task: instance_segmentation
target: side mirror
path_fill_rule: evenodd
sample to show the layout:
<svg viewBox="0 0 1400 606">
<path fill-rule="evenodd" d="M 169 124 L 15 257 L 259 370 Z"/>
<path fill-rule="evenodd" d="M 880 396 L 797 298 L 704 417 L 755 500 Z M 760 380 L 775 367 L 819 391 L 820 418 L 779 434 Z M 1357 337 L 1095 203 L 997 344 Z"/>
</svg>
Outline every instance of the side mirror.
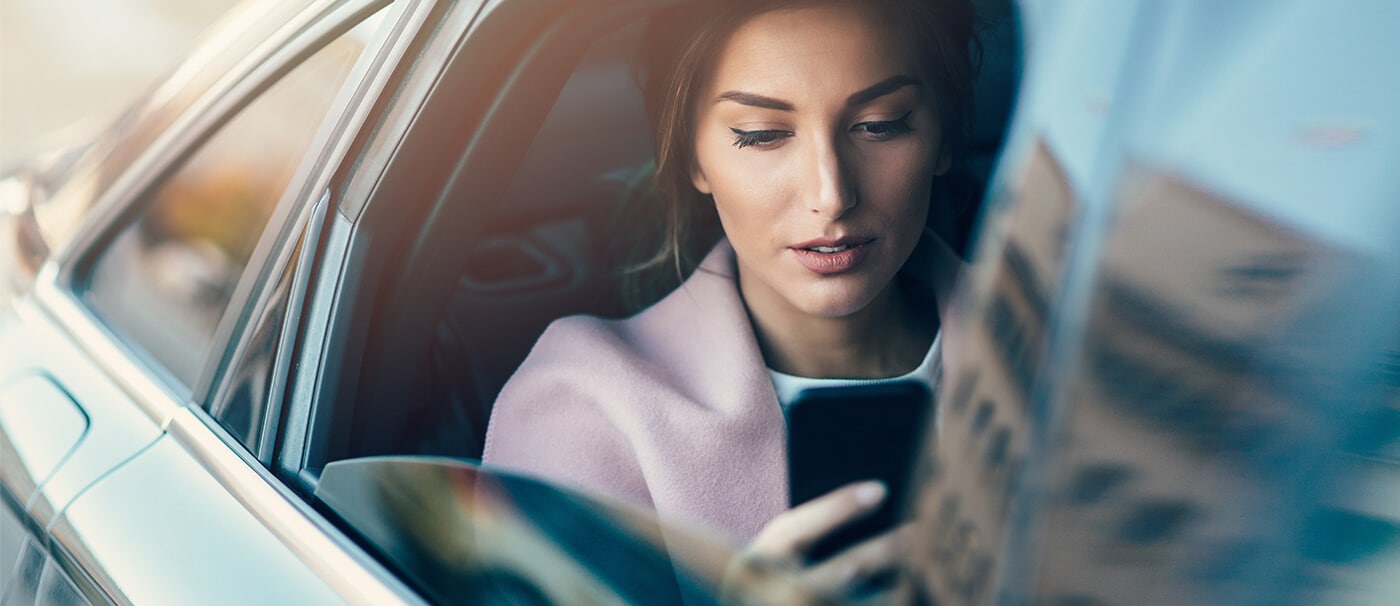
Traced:
<svg viewBox="0 0 1400 606">
<path fill-rule="evenodd" d="M 386 564 L 434 603 L 659 603 L 718 604 L 719 586 L 732 551 L 726 542 L 697 531 L 660 524 L 654 514 L 635 507 L 580 495 L 525 477 L 483 470 L 478 465 L 458 459 L 416 456 L 355 458 L 326 465 L 314 496 Z"/>
</svg>

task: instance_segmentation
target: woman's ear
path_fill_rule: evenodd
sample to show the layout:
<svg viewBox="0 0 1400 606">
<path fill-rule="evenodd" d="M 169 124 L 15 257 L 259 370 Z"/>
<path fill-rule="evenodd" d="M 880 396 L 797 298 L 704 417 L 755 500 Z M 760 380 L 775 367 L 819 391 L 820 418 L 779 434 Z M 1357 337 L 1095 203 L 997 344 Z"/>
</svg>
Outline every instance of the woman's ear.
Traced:
<svg viewBox="0 0 1400 606">
<path fill-rule="evenodd" d="M 705 195 L 711 195 L 713 192 L 707 178 L 697 162 L 692 162 L 691 171 L 691 175 L 692 183 L 696 190 Z"/>
<path fill-rule="evenodd" d="M 710 187 L 710 179 L 706 179 L 703 172 L 700 168 L 700 164 L 692 164 L 690 167 L 690 185 L 694 185 L 699 192 L 707 196 L 715 192 Z"/>
<path fill-rule="evenodd" d="M 940 146 L 939 154 L 933 175 L 938 176 L 942 176 L 950 170 L 952 155 L 948 145 L 944 144 Z"/>
</svg>

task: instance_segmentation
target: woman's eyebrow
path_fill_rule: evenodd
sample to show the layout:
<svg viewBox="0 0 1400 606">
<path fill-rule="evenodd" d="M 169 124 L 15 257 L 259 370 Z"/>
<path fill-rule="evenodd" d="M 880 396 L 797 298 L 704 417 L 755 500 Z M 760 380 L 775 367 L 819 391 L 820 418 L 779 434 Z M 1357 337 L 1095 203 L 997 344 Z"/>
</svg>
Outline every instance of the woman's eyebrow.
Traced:
<svg viewBox="0 0 1400 606">
<path fill-rule="evenodd" d="M 848 107 L 859 106 L 892 93 L 906 86 L 918 86 L 918 81 L 911 77 L 903 75 L 899 75 L 887 79 L 849 96 L 846 103 Z"/>
<path fill-rule="evenodd" d="M 715 102 L 729 101 L 750 106 L 789 112 L 796 109 L 791 103 L 781 100 L 756 94 L 739 91 L 729 91 L 718 96 Z"/>
<path fill-rule="evenodd" d="M 907 86 L 918 86 L 918 81 L 909 76 L 899 75 L 887 79 L 855 93 L 848 97 L 846 103 L 848 107 L 852 107 L 864 104 L 892 93 Z M 767 109 L 790 112 L 795 110 L 794 105 L 786 101 L 753 93 L 738 91 L 729 91 L 717 96 L 715 102 L 729 101 L 749 106 Z"/>
</svg>

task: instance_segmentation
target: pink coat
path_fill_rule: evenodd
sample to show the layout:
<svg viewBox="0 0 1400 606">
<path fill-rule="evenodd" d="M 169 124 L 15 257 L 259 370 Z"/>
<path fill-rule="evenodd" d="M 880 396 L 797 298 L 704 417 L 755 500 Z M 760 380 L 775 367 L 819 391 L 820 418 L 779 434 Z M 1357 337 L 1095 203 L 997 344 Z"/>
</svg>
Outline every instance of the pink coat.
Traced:
<svg viewBox="0 0 1400 606">
<path fill-rule="evenodd" d="M 767 522 L 788 508 L 788 494 L 784 418 L 736 284 L 736 269 L 733 249 L 722 241 L 679 289 L 637 315 L 623 320 L 607 320 L 589 316 L 571 316 L 552 322 L 497 398 L 488 428 L 483 459 L 486 465 L 541 477 L 557 484 L 612 496 L 655 509 L 663 519 L 699 522 L 744 540 L 754 537 Z M 938 241 L 939 257 L 948 258 L 947 249 Z"/>
</svg>

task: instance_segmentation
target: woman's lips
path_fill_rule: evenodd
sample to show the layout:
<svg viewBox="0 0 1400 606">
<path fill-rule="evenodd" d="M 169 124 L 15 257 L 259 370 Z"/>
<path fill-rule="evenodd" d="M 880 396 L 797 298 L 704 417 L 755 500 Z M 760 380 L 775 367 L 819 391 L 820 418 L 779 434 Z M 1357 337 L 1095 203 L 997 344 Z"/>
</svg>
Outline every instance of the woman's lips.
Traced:
<svg viewBox="0 0 1400 606">
<path fill-rule="evenodd" d="M 835 275 L 853 270 L 863 261 L 870 249 L 871 240 L 855 243 L 843 241 L 824 243 L 805 243 L 799 247 L 791 248 L 800 264 L 810 271 L 822 275 Z M 837 252 L 819 252 L 816 248 L 837 249 Z"/>
</svg>

